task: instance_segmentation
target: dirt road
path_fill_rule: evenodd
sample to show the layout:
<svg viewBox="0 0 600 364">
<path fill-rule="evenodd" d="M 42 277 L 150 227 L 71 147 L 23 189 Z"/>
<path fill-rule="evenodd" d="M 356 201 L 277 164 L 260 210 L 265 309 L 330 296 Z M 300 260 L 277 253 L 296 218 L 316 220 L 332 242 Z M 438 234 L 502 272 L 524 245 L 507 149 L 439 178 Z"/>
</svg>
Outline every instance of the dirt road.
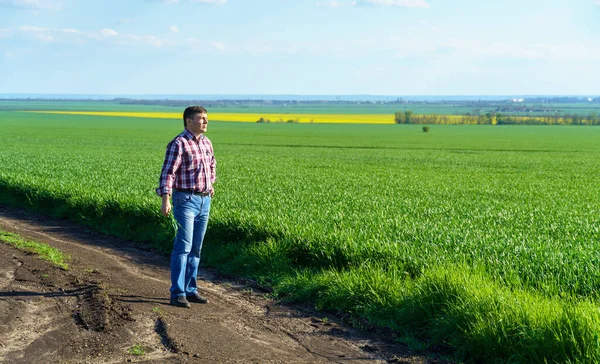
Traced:
<svg viewBox="0 0 600 364">
<path fill-rule="evenodd" d="M 0 229 L 17 233 L 27 238 L 54 246 L 70 256 L 69 270 L 64 271 L 32 255 L 0 243 L 0 363 L 115 363 L 130 362 L 163 363 L 195 362 L 206 363 L 318 363 L 326 362 L 345 363 L 432 363 L 438 360 L 413 355 L 405 347 L 387 342 L 384 337 L 355 331 L 337 320 L 306 309 L 287 307 L 265 297 L 263 293 L 238 282 L 225 279 L 209 269 L 201 269 L 200 291 L 211 300 L 209 304 L 193 304 L 191 309 L 168 306 L 169 273 L 168 257 L 134 247 L 132 243 L 87 231 L 82 227 L 65 221 L 53 220 L 0 206 Z"/>
</svg>

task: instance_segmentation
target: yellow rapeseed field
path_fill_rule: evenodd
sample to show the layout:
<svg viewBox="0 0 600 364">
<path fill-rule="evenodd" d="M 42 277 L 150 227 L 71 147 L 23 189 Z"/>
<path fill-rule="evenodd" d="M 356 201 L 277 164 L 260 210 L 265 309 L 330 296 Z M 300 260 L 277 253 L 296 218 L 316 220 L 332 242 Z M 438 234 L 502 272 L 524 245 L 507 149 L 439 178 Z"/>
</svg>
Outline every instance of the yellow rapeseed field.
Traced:
<svg viewBox="0 0 600 364">
<path fill-rule="evenodd" d="M 382 114 L 280 114 L 246 113 L 209 113 L 209 119 L 212 120 L 236 122 L 255 122 L 261 118 L 273 122 L 285 122 L 292 120 L 302 123 L 343 123 L 366 124 L 394 124 L 394 116 Z M 29 111 L 35 113 L 77 115 L 91 115 L 102 116 L 125 117 L 153 118 L 176 119 L 181 119 L 182 115 L 180 112 L 106 112 L 81 111 Z"/>
<path fill-rule="evenodd" d="M 256 122 L 261 118 L 266 122 L 286 122 L 290 121 L 302 123 L 379 124 L 394 124 L 394 115 L 388 114 L 298 114 L 291 113 L 287 114 L 281 113 L 228 113 L 212 112 L 208 114 L 210 120 L 233 122 Z M 417 114 L 413 114 L 411 118 L 411 124 L 476 124 L 480 123 L 496 125 L 497 121 L 495 114 L 490 120 L 479 120 L 482 116 L 472 115 Z M 119 117 L 157 118 L 166 119 L 174 119 L 181 120 L 181 112 L 142 112 L 100 111 L 23 111 L 28 112 L 50 114 L 81 115 L 89 115 Z M 513 123 L 524 124 L 535 120 L 541 124 L 569 124 L 569 120 L 562 117 L 557 118 L 533 116 L 509 116 Z"/>
</svg>

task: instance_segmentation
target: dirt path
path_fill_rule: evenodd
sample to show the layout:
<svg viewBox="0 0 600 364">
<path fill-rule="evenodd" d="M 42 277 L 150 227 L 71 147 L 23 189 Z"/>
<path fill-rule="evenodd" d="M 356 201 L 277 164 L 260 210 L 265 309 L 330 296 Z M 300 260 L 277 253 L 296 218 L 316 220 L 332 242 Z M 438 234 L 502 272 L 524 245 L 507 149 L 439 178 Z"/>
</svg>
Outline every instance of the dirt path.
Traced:
<svg viewBox="0 0 600 364">
<path fill-rule="evenodd" d="M 371 334 L 359 333 L 343 324 L 314 312 L 280 305 L 245 285 L 221 278 L 211 270 L 203 269 L 199 274 L 205 279 L 199 282 L 200 291 L 211 300 L 207 305 L 193 304 L 191 310 L 168 306 L 169 273 L 167 257 L 135 248 L 133 244 L 87 231 L 82 227 L 68 222 L 49 219 L 0 206 L 0 228 L 55 247 L 71 257 L 68 271 L 61 270 L 34 256 L 0 243 L 0 363 L 113 363 L 130 362 L 163 363 L 195 362 L 208 363 L 312 363 L 330 362 L 341 363 L 431 363 L 439 361 L 411 354 L 406 348 L 388 342 Z"/>
</svg>

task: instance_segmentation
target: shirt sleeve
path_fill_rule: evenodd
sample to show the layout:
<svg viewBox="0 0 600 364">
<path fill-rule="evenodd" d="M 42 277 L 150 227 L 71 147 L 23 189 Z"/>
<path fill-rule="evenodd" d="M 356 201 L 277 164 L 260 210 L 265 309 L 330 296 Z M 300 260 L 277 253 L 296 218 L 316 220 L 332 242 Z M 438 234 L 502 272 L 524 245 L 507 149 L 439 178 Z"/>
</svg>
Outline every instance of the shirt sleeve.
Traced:
<svg viewBox="0 0 600 364">
<path fill-rule="evenodd" d="M 211 184 L 214 184 L 216 180 L 216 160 L 214 155 L 214 151 L 211 143 L 211 159 L 210 163 L 211 179 Z"/>
<path fill-rule="evenodd" d="M 176 175 L 182 161 L 182 147 L 180 141 L 174 140 L 167 145 L 166 153 L 159 181 L 159 188 L 156 189 L 156 193 L 160 196 L 167 194 L 172 195 L 172 191 Z"/>
</svg>

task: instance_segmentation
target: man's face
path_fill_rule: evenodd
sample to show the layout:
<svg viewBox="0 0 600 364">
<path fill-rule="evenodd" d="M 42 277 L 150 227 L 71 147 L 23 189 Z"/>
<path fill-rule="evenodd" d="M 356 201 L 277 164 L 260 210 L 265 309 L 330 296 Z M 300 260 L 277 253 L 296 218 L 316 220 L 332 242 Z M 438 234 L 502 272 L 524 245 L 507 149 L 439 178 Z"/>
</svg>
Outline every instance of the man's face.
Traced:
<svg viewBox="0 0 600 364">
<path fill-rule="evenodd" d="M 192 133 L 197 134 L 201 134 L 206 132 L 207 130 L 208 118 L 206 113 L 197 113 L 191 118 L 186 118 L 187 127 Z"/>
</svg>

